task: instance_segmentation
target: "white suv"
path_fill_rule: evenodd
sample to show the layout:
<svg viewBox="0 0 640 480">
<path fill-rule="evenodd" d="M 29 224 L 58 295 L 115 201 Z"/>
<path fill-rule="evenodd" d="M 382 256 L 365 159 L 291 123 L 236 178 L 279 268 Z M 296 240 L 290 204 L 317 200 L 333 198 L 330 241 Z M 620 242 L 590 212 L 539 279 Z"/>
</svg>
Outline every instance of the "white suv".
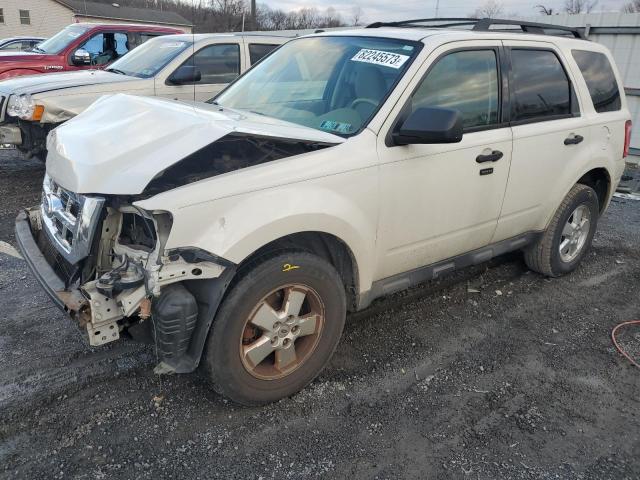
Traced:
<svg viewBox="0 0 640 480">
<path fill-rule="evenodd" d="M 464 19 L 460 27 L 410 22 L 314 35 L 290 41 L 236 81 L 209 104 L 187 104 L 158 99 L 119 95 L 101 100 L 48 135 L 49 152 L 42 204 L 19 214 L 16 226 L 18 243 L 32 269 L 52 298 L 85 329 L 93 346 L 115 340 L 124 332 L 155 342 L 161 359 L 156 372 L 191 373 L 202 362 L 216 390 L 242 404 L 262 404 L 293 394 L 311 381 L 325 366 L 339 342 L 347 311 L 363 309 L 378 297 L 519 248 L 531 269 L 552 277 L 573 271 L 583 258 L 622 173 L 630 135 L 630 117 L 618 74 L 606 48 L 580 38 L 579 32 L 536 24 Z"/>
</svg>

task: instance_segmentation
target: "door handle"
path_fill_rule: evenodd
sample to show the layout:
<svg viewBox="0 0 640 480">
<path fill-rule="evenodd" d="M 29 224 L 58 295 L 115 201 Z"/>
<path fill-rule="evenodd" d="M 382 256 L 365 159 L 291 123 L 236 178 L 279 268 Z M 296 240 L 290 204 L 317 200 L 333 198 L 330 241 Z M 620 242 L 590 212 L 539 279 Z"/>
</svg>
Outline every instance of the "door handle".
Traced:
<svg viewBox="0 0 640 480">
<path fill-rule="evenodd" d="M 564 145 L 572 145 L 581 143 L 584 139 L 584 137 L 580 135 L 575 135 L 567 137 L 564 141 Z"/>
<path fill-rule="evenodd" d="M 502 152 L 497 150 L 493 150 L 491 154 L 483 155 L 482 154 L 477 156 L 476 158 L 476 162 L 479 163 L 491 162 L 495 162 L 499 160 L 503 157 L 503 153 Z"/>
</svg>

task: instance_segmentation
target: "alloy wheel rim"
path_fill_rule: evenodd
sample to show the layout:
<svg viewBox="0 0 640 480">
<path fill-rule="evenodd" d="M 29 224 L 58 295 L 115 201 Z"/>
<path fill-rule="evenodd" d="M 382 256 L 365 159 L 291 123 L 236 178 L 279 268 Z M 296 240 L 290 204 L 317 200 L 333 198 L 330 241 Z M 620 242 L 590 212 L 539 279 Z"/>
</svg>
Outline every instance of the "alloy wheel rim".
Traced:
<svg viewBox="0 0 640 480">
<path fill-rule="evenodd" d="M 324 306 L 318 294 L 310 287 L 298 283 L 276 288 L 260 300 L 246 320 L 240 340 L 240 355 L 243 365 L 249 374 L 262 380 L 275 380 L 289 375 L 306 362 L 316 348 L 324 326 L 325 315 Z"/>
<path fill-rule="evenodd" d="M 590 210 L 584 205 L 579 205 L 572 213 L 567 220 L 561 234 L 559 249 L 560 257 L 563 262 L 568 263 L 576 259 L 585 246 L 590 229 L 591 217 Z"/>
</svg>

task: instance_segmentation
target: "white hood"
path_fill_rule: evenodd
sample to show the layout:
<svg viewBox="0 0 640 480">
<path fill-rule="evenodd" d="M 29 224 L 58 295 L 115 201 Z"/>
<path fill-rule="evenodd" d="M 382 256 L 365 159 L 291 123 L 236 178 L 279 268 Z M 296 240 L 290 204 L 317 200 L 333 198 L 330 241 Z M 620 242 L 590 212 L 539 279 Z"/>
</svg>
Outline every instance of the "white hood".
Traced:
<svg viewBox="0 0 640 480">
<path fill-rule="evenodd" d="M 267 117 L 224 109 L 215 105 L 177 102 L 154 98 L 118 94 L 113 96 L 103 97 L 81 114 L 52 131 L 48 140 L 47 172 L 60 186 L 77 193 L 122 194 L 126 195 L 139 194 L 156 175 L 180 160 L 232 132 L 238 132 L 263 136 L 336 144 L 345 141 L 342 137 Z"/>
</svg>

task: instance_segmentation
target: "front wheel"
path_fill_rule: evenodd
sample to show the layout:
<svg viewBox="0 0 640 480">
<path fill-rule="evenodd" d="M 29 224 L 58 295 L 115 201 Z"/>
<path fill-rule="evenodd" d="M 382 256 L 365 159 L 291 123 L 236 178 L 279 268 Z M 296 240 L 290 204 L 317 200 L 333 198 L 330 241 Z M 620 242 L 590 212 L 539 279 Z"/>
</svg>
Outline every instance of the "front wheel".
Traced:
<svg viewBox="0 0 640 480">
<path fill-rule="evenodd" d="M 315 378 L 329 361 L 340 339 L 346 316 L 346 299 L 344 286 L 338 272 L 328 263 L 313 254 L 294 252 L 271 258 L 240 274 L 240 278 L 224 300 L 214 322 L 207 343 L 204 365 L 216 391 L 240 404 L 257 405 L 269 403 L 291 395 L 299 391 Z"/>
<path fill-rule="evenodd" d="M 567 195 L 557 210 L 550 224 L 539 240 L 525 251 L 525 261 L 530 269 L 551 277 L 556 277 L 571 272 L 577 267 L 589 248 L 596 230 L 599 213 L 599 204 L 596 192 L 591 187 L 577 183 Z"/>
</svg>

